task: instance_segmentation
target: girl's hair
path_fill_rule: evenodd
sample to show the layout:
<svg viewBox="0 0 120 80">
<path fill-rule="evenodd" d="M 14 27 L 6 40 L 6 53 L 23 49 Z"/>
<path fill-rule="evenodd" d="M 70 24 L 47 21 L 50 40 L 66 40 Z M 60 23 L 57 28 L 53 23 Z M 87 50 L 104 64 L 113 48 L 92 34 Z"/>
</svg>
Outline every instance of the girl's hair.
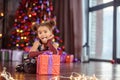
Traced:
<svg viewBox="0 0 120 80">
<path fill-rule="evenodd" d="M 41 24 L 34 23 L 32 26 L 32 30 L 36 32 L 37 32 L 37 29 L 42 26 L 46 26 L 47 27 L 51 30 L 53 30 L 55 25 L 56 25 L 56 22 L 53 20 L 49 20 L 51 21 L 46 21 L 43 23 L 39 23 Z"/>
</svg>

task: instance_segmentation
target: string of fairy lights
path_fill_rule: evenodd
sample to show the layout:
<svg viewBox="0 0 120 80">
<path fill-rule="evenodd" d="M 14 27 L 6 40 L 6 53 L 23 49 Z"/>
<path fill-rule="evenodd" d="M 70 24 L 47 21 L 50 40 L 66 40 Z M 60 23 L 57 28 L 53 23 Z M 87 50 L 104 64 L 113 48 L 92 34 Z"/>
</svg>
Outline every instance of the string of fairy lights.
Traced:
<svg viewBox="0 0 120 80">
<path fill-rule="evenodd" d="M 6 67 L 3 67 L 3 71 L 1 72 L 0 76 L 4 77 L 6 80 L 17 80 L 13 78 L 10 73 L 6 71 Z"/>
<path fill-rule="evenodd" d="M 52 78 L 48 79 L 51 80 L 59 80 L 60 78 L 64 79 L 63 78 L 65 79 L 74 80 L 99 80 L 95 75 L 91 76 L 87 76 L 83 74 L 83 75 L 80 74 L 76 72 L 72 72 L 70 76 L 69 77 L 63 76 L 56 76 Z M 6 79 L 7 80 L 16 80 L 18 79 L 14 79 L 9 72 L 6 71 L 6 67 L 3 67 L 3 70 L 0 75 Z"/>
</svg>

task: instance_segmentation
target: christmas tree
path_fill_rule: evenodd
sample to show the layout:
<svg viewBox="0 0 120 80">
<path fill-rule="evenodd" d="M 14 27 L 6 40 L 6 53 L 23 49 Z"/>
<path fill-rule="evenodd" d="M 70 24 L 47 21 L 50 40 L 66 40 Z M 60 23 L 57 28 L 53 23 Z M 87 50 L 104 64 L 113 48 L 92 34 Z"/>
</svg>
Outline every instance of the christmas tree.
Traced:
<svg viewBox="0 0 120 80">
<path fill-rule="evenodd" d="M 37 22 L 35 23 L 40 23 L 51 19 L 55 19 L 56 18 L 53 12 L 54 10 L 53 5 L 53 1 L 51 0 L 22 0 L 20 3 L 20 4 L 16 12 L 15 16 L 14 25 L 13 24 L 14 28 L 14 29 L 11 34 L 12 34 L 10 40 L 10 42 L 12 43 L 8 44 L 8 46 L 13 48 L 24 49 L 26 47 L 32 46 L 35 39 L 36 39 L 36 35 L 34 31 L 33 32 L 31 27 L 32 23 Z M 59 36 L 60 31 L 59 31 L 56 26 L 54 30 L 55 37 L 55 41 L 58 42 L 59 46 L 60 46 L 59 49 L 59 50 L 63 50 L 64 49 L 63 42 L 61 38 Z"/>
</svg>

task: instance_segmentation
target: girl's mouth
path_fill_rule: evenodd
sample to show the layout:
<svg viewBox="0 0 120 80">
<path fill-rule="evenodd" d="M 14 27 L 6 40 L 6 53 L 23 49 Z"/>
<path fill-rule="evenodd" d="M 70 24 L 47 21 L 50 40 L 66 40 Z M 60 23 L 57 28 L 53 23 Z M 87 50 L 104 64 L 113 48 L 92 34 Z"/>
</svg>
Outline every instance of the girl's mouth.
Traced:
<svg viewBox="0 0 120 80">
<path fill-rule="evenodd" d="M 46 38 L 48 37 L 44 37 L 40 39 L 45 40 L 48 39 Z"/>
</svg>

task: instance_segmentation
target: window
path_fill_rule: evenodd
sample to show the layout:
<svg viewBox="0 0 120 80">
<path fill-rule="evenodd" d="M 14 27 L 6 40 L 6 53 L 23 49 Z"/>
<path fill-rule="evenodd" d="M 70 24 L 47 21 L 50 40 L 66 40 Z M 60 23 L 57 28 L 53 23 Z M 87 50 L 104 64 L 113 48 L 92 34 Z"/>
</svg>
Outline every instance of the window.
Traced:
<svg viewBox="0 0 120 80">
<path fill-rule="evenodd" d="M 89 27 L 88 32 L 89 32 L 88 37 L 88 42 L 90 47 L 89 51 L 90 59 L 92 58 L 92 59 L 109 60 L 113 60 L 113 59 L 119 62 L 120 58 L 120 30 L 119 32 L 120 28 L 120 0 L 89 0 L 89 8 L 88 13 L 89 11 L 89 15 L 88 19 L 89 17 L 88 29 Z"/>
<path fill-rule="evenodd" d="M 113 44 L 112 46 L 113 42 L 113 7 L 108 7 L 103 9 L 95 11 L 89 13 L 89 33 L 90 31 L 89 36 L 90 53 L 90 58 L 105 59 L 109 60 L 112 59 L 112 48 Z"/>
<path fill-rule="evenodd" d="M 120 30 L 119 32 L 120 28 L 120 6 L 118 7 L 117 8 L 117 58 L 120 58 Z"/>
<path fill-rule="evenodd" d="M 89 0 L 89 7 L 93 7 L 101 4 L 107 3 L 112 1 L 114 0 Z"/>
</svg>

